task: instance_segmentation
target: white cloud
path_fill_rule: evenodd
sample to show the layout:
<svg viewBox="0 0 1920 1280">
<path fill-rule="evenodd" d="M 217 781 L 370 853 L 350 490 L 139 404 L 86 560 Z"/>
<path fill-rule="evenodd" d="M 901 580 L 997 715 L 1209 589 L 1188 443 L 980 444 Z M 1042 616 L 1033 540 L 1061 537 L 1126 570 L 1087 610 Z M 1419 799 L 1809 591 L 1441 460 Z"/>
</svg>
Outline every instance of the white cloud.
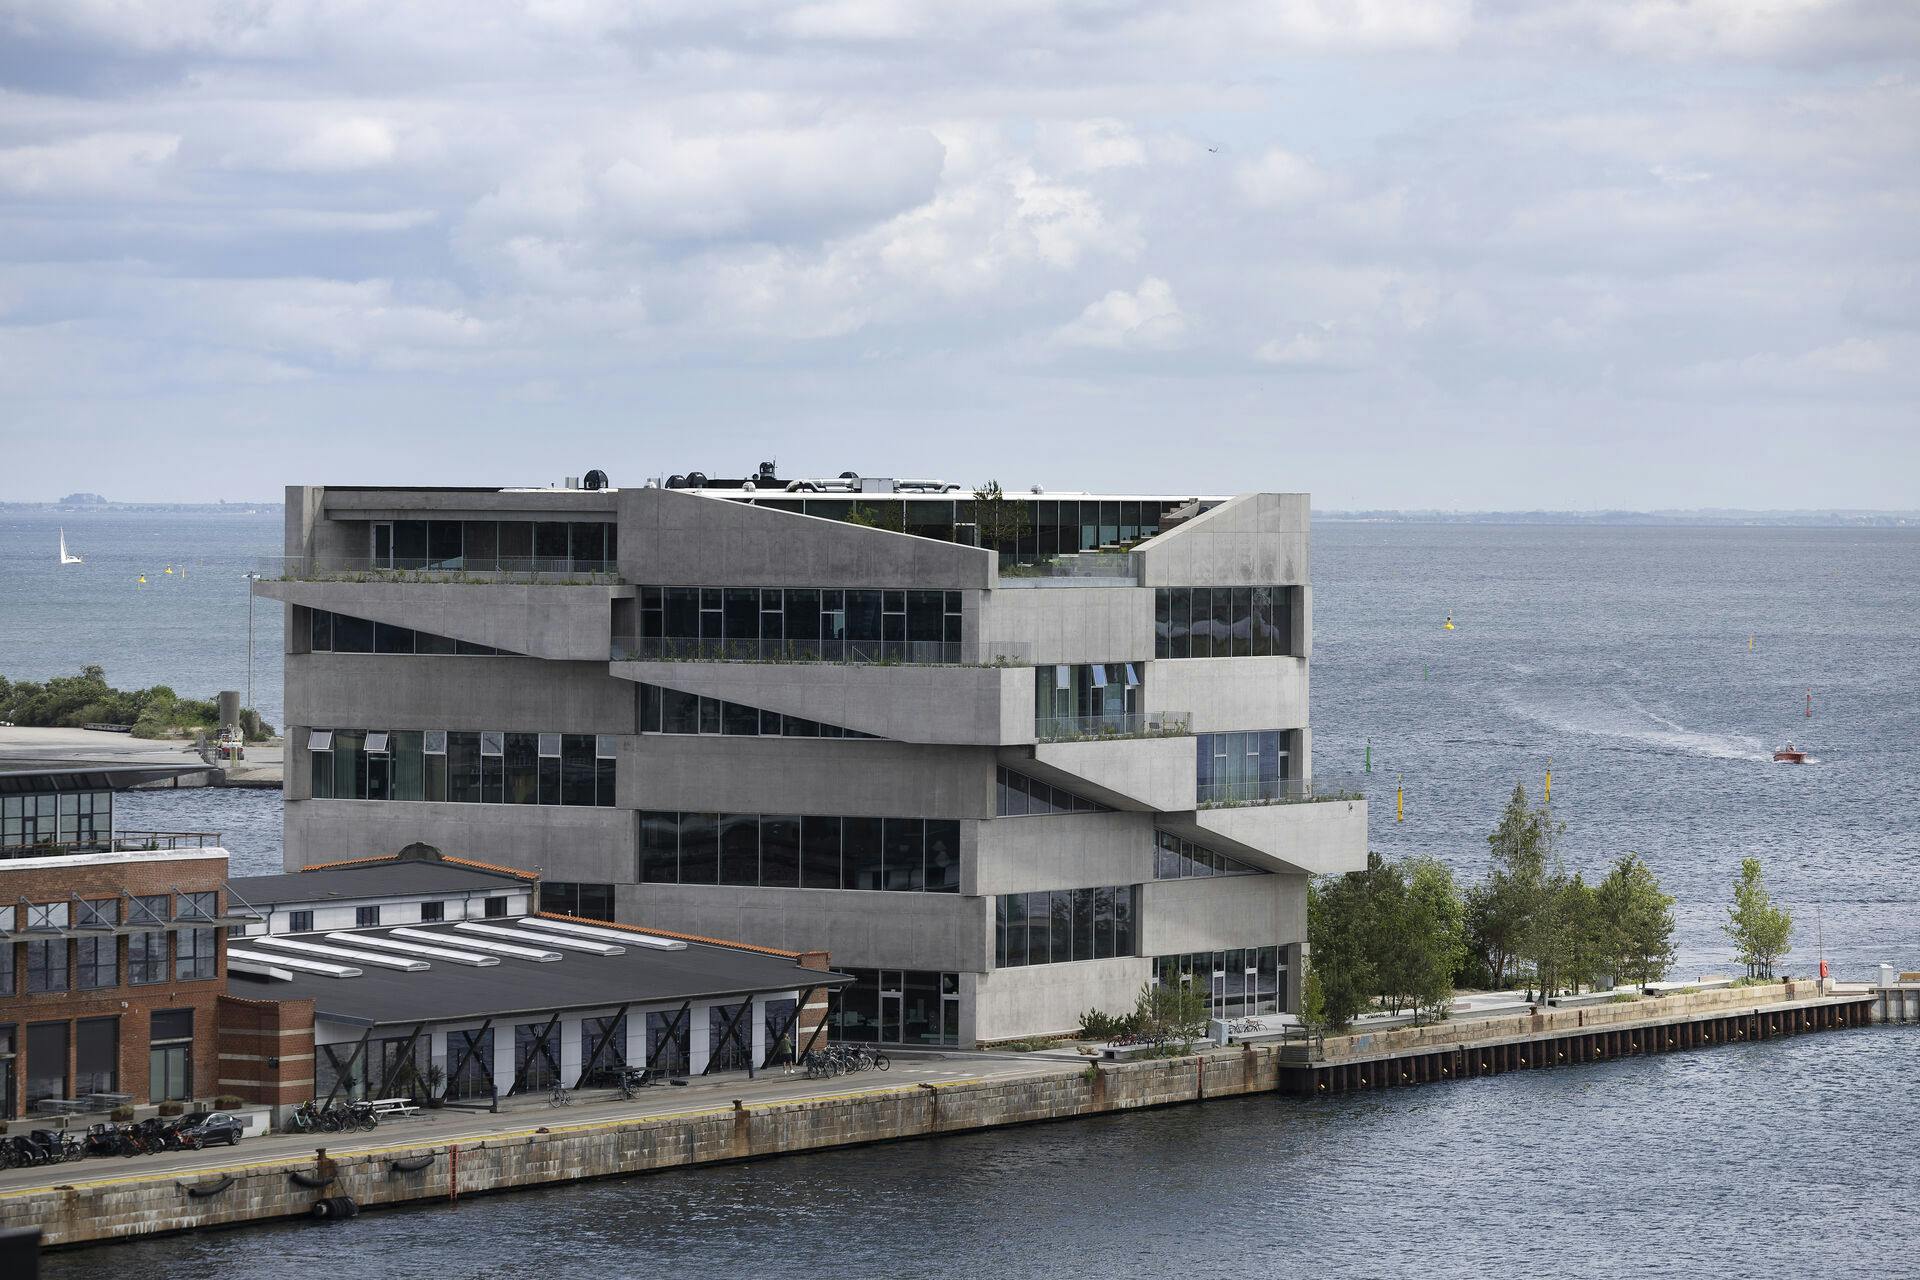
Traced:
<svg viewBox="0 0 1920 1280">
<path fill-rule="evenodd" d="M 113 197 L 145 194 L 179 150 L 181 137 L 167 132 L 97 132 L 54 142 L 0 149 L 0 189 L 27 198 L 55 198 L 77 196 Z"/>
<path fill-rule="evenodd" d="M 1053 340 L 1061 346 L 1114 350 L 1159 350 L 1178 346 L 1187 333 L 1188 323 L 1167 280 L 1149 276 L 1134 291 L 1114 290 L 1087 306 L 1074 321 L 1054 331 Z"/>
<path fill-rule="evenodd" d="M 323 122 L 311 130 L 286 156 L 287 167 L 321 173 L 340 173 L 385 166 L 394 160 L 398 152 L 398 142 L 391 126 L 383 120 L 361 116 Z"/>
<path fill-rule="evenodd" d="M 1235 182 L 1243 197 L 1251 204 L 1265 208 L 1289 208 L 1313 201 L 1328 193 L 1332 185 L 1328 176 L 1308 159 L 1274 146 L 1253 161 L 1238 166 L 1235 171 Z"/>
</svg>

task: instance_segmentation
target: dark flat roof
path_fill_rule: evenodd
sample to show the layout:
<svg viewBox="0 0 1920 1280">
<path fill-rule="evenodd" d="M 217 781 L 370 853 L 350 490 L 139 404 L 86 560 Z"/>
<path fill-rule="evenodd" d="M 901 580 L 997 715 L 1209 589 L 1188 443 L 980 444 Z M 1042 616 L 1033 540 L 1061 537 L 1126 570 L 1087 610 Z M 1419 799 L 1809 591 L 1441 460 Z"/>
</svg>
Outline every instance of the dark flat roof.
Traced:
<svg viewBox="0 0 1920 1280">
<path fill-rule="evenodd" d="M 560 961 L 541 962 L 502 956 L 497 966 L 478 968 L 429 959 L 428 971 L 410 972 L 360 964 L 361 977 L 337 978 L 296 972 L 291 982 L 235 973 L 229 975 L 229 993 L 255 999 L 313 998 L 318 1018 L 358 1025 L 384 1026 L 493 1017 L 501 1019 L 549 1016 L 555 1011 L 702 999 L 818 986 L 839 987 L 854 981 L 849 975 L 802 968 L 793 958 L 690 942 L 681 951 L 629 945 L 621 956 L 601 956 L 567 950 Z M 451 926 L 402 926 L 443 935 L 444 945 L 458 947 L 463 935 Z M 269 954 L 275 948 L 246 945 L 252 940 L 235 936 L 229 945 Z M 384 938 L 390 929 L 340 931 Z M 513 926 L 521 917 L 484 920 L 488 925 Z M 326 944 L 324 935 L 303 935 L 306 940 Z"/>
<path fill-rule="evenodd" d="M 230 885 L 248 902 L 256 906 L 294 902 L 340 901 L 415 894 L 451 893 L 520 887 L 535 890 L 534 881 L 504 873 L 429 861 L 400 860 L 278 874 L 231 878 Z"/>
<path fill-rule="evenodd" d="M 184 765 L 128 765 L 63 758 L 57 767 L 49 767 L 43 758 L 0 756 L 0 793 L 106 790 L 121 790 L 151 782 L 216 771 L 215 767 L 204 764 Z"/>
</svg>

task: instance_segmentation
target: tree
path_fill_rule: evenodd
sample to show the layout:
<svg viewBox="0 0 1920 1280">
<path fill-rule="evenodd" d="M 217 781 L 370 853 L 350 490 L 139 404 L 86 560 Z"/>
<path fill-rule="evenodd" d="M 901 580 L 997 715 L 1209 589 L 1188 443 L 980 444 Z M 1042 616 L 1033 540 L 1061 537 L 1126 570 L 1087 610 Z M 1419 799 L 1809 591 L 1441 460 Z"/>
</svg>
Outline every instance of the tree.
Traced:
<svg viewBox="0 0 1920 1280">
<path fill-rule="evenodd" d="M 1367 942 L 1372 932 L 1366 873 L 1349 874 L 1319 879 L 1309 884 L 1308 932 L 1314 972 L 1321 986 L 1326 1024 L 1335 1029 L 1345 1028 L 1371 1005 L 1377 978 Z M 1370 855 L 1370 864 L 1378 864 L 1378 854 Z"/>
<path fill-rule="evenodd" d="M 1450 1006 L 1464 945 L 1464 907 L 1450 872 L 1436 860 L 1417 858 L 1391 864 L 1372 852 L 1367 870 L 1315 882 L 1309 889 L 1309 946 L 1326 1025 L 1344 1028 L 1375 1003 L 1393 1013 L 1412 1009 L 1417 1020 L 1442 1017 Z"/>
<path fill-rule="evenodd" d="M 1735 959 L 1746 965 L 1748 977 L 1772 978 L 1774 963 L 1791 949 L 1792 916 L 1783 908 L 1775 907 L 1763 883 L 1761 862 L 1755 858 L 1743 859 L 1741 871 L 1734 884 L 1734 901 L 1728 912 L 1728 923 L 1723 929 L 1736 947 Z"/>
<path fill-rule="evenodd" d="M 1143 1034 L 1179 1043 L 1181 1052 L 1187 1052 L 1194 1041 L 1205 1033 L 1209 1017 L 1207 998 L 1192 983 L 1180 982 L 1157 984 L 1150 981 L 1143 986 L 1136 1002 L 1135 1019 Z"/>
<path fill-rule="evenodd" d="M 845 518 L 846 522 L 857 526 L 901 533 L 906 532 L 904 506 L 901 502 L 884 502 L 871 505 L 862 504 L 856 501 Z"/>
<path fill-rule="evenodd" d="M 1310 1033 L 1323 1032 L 1329 1024 L 1324 993 L 1316 968 L 1309 958 L 1302 984 L 1301 1008 L 1298 1015 L 1303 1028 Z"/>
<path fill-rule="evenodd" d="M 1019 541 L 1032 529 L 1027 503 L 1008 501 L 998 481 L 991 480 L 974 491 L 974 516 L 981 546 L 995 549 L 1004 554 L 1016 553 Z"/>
<path fill-rule="evenodd" d="M 1517 784 L 1493 832 L 1488 837 L 1491 865 L 1485 882 L 1470 891 L 1467 904 L 1471 947 L 1497 987 L 1505 984 L 1509 966 L 1521 960 L 1533 961 L 1537 967 L 1542 951 L 1551 951 L 1553 918 L 1551 897 L 1557 890 L 1548 875 L 1555 840 L 1565 827 L 1554 824 L 1546 807 L 1531 808 L 1524 785 Z"/>
<path fill-rule="evenodd" d="M 1415 858 L 1405 864 L 1405 888 L 1391 933 L 1399 940 L 1400 967 L 1393 977 L 1393 986 L 1414 1009 L 1416 1020 L 1440 1021 L 1450 1009 L 1454 993 L 1453 976 L 1465 951 L 1464 927 L 1465 909 L 1449 869 L 1432 858 Z"/>
<path fill-rule="evenodd" d="M 1635 852 L 1621 855 L 1597 889 L 1595 906 L 1602 954 L 1612 975 L 1642 986 L 1662 979 L 1673 963 L 1674 898 L 1663 893 L 1652 870 Z"/>
</svg>

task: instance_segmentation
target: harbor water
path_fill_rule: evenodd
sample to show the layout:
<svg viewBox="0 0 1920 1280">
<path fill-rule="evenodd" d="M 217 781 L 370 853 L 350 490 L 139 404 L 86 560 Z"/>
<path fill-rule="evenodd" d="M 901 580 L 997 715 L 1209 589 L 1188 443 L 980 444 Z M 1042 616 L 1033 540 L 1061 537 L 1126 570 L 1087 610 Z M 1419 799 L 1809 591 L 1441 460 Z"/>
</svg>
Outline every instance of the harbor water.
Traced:
<svg viewBox="0 0 1920 1280">
<path fill-rule="evenodd" d="M 273 1226 L 50 1258 L 48 1275 L 79 1278 L 107 1265 L 298 1277 L 331 1267 L 348 1232 L 358 1275 L 607 1277 L 674 1267 L 743 1275 L 1055 1276 L 1114 1272 L 1166 1278 L 1202 1269 L 1360 1276 L 1407 1274 L 1912 1274 L 1900 1231 L 1863 1230 L 1855 1214 L 1915 1196 L 1920 1147 L 1905 1098 L 1920 1065 L 1920 1028 L 1878 1028 L 1308 1104 L 1269 1098 L 604 1183 L 363 1217 L 341 1227 Z M 1563 861 L 1592 877 L 1629 849 L 1643 855 L 1678 901 L 1680 975 L 1728 970 L 1724 907 L 1741 857 L 1757 855 L 1797 922 L 1790 968 L 1807 973 L 1823 953 L 1842 977 L 1865 977 L 1879 961 L 1920 969 L 1920 792 L 1910 784 L 1920 739 L 1920 535 L 1910 531 L 1319 524 L 1314 543 L 1313 727 L 1316 774 L 1360 773 L 1371 740 L 1372 844 L 1384 854 L 1432 853 L 1468 880 L 1484 870 L 1487 832 L 1516 780 L 1537 796 L 1550 756 Z M 0 674 L 39 678 L 98 660 L 118 684 L 166 681 L 185 694 L 233 686 L 244 665 L 244 583 L 194 598 L 195 627 L 142 625 L 156 596 L 129 602 L 124 584 L 24 572 L 23 555 L 51 559 L 56 520 L 0 513 Z M 202 543 L 229 579 L 277 547 L 278 516 L 66 518 L 68 540 L 94 564 L 142 561 L 148 548 Z M 278 869 L 277 794 L 179 791 L 127 797 L 124 822 L 226 830 L 238 872 Z M 278 619 L 262 610 L 274 640 L 256 644 L 255 679 L 278 707 Z M 1814 762 L 1775 766 L 1771 751 L 1791 738 Z M 1406 819 L 1394 822 L 1395 784 L 1404 788 Z"/>
</svg>

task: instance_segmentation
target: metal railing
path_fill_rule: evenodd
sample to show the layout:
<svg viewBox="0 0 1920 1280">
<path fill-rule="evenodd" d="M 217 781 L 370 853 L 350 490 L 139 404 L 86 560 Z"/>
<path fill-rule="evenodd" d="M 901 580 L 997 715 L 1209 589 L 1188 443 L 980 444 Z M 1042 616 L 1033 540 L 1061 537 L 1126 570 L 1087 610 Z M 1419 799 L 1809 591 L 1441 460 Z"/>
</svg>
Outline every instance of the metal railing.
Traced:
<svg viewBox="0 0 1920 1280">
<path fill-rule="evenodd" d="M 1030 562 L 1022 562 L 1009 555 L 1001 555 L 999 574 L 1001 586 L 1054 585 L 1061 580 L 1096 579 L 1111 581 L 1137 582 L 1140 574 L 1139 555 L 1132 551 L 1086 551 Z"/>
<path fill-rule="evenodd" d="M 1036 740 L 1043 743 L 1088 740 L 1184 736 L 1190 733 L 1191 716 L 1187 713 L 1135 713 L 1075 716 L 1036 716 L 1035 725 Z"/>
<path fill-rule="evenodd" d="M 46 857 L 117 852 L 157 852 L 193 848 L 219 848 L 222 842 L 222 832 L 176 832 L 137 830 L 119 830 L 110 837 L 79 841 L 52 841 L 29 844 L 0 846 L 0 859 Z"/>
<path fill-rule="evenodd" d="M 681 638 L 614 636 L 610 654 L 614 661 L 689 661 L 785 663 L 836 663 L 882 665 L 961 665 L 961 645 L 957 642 L 935 641 L 905 641 L 705 640 Z"/>
<path fill-rule="evenodd" d="M 369 556 L 270 556 L 257 561 L 255 573 L 264 580 L 310 581 L 463 583 L 593 585 L 613 584 L 619 581 L 616 561 L 555 558 L 456 557 L 445 559 L 394 557 L 379 562 Z"/>
<path fill-rule="evenodd" d="M 1365 788 L 1370 779 L 1365 775 L 1323 773 L 1307 779 L 1290 779 L 1201 783 L 1197 788 L 1197 802 L 1200 808 L 1228 807 L 1366 799 Z"/>
</svg>

